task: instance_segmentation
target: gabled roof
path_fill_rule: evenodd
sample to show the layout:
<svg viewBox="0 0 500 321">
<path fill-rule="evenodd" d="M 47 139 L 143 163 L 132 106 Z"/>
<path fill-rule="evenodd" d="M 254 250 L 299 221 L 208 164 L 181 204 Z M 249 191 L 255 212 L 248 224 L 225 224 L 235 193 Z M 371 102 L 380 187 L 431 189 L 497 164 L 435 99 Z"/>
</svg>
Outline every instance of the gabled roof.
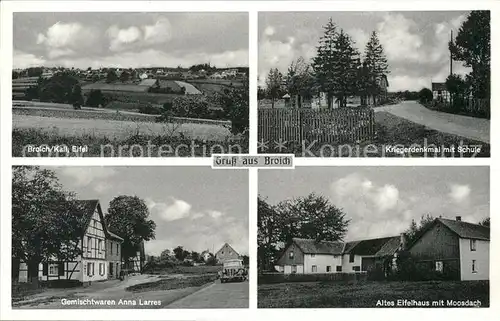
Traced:
<svg viewBox="0 0 500 321">
<path fill-rule="evenodd" d="M 156 79 L 145 79 L 141 81 L 138 85 L 139 86 L 146 86 L 150 87 L 155 85 L 157 81 Z"/>
<path fill-rule="evenodd" d="M 490 228 L 485 226 L 470 223 L 462 221 L 450 220 L 449 219 L 437 218 L 436 220 L 440 222 L 450 229 L 452 232 L 456 233 L 459 237 L 464 238 L 476 239 L 483 240 L 490 240 Z"/>
<path fill-rule="evenodd" d="M 203 93 L 199 90 L 193 85 L 189 83 L 181 81 L 174 81 L 175 83 L 181 87 L 185 88 L 185 93 L 188 94 L 192 94 L 196 95 L 201 94 Z"/>
<path fill-rule="evenodd" d="M 392 237 L 388 237 L 372 239 L 362 240 L 354 242 L 349 242 L 344 251 L 344 253 L 348 254 L 365 255 L 376 256 L 380 250 L 380 254 L 390 252 L 394 247 L 397 239 L 399 248 L 399 244 L 400 236 L 394 236 Z M 383 256 L 382 254 L 378 256 Z"/>
<path fill-rule="evenodd" d="M 100 200 L 93 199 L 89 200 L 77 200 L 73 201 L 73 205 L 71 211 L 80 218 L 80 224 L 79 228 L 83 236 L 86 231 L 89 225 L 95 211 L 97 209 L 101 218 L 104 231 L 106 236 L 113 238 L 120 241 L 123 241 L 123 238 L 109 231 L 106 225 L 102 211 L 99 201 Z"/>
<path fill-rule="evenodd" d="M 401 243 L 401 237 L 399 236 L 395 236 L 391 238 L 379 249 L 379 250 L 375 255 L 375 257 L 382 257 L 395 255 L 393 254 L 400 249 Z"/>
<path fill-rule="evenodd" d="M 238 252 L 233 249 L 235 248 L 233 248 L 226 242 L 216 253 L 215 255 L 217 256 L 219 253 L 220 252 L 226 247 L 228 247 L 235 253 L 239 256 Z"/>
<path fill-rule="evenodd" d="M 317 242 L 316 240 L 311 239 L 293 238 L 292 241 L 300 248 L 303 253 L 308 254 L 328 254 L 337 255 L 341 255 L 344 247 L 344 243 L 339 241 L 321 241 Z"/>
</svg>

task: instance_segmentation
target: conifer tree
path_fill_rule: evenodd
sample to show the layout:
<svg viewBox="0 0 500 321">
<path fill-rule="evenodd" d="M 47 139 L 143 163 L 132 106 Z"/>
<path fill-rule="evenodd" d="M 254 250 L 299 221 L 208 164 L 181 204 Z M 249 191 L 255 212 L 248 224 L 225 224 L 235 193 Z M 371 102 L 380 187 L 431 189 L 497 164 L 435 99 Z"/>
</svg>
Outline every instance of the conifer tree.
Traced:
<svg viewBox="0 0 500 321">
<path fill-rule="evenodd" d="M 365 48 L 365 55 L 364 62 L 367 69 L 367 76 L 366 83 L 361 86 L 366 87 L 368 95 L 372 97 L 374 104 L 376 101 L 376 97 L 379 93 L 379 87 L 378 83 L 383 75 L 387 75 L 389 73 L 387 59 L 384 52 L 383 47 L 378 38 L 376 31 L 373 31 L 367 44 Z"/>
<path fill-rule="evenodd" d="M 324 28 L 324 33 L 319 42 L 319 46 L 317 48 L 317 52 L 316 57 L 313 58 L 313 68 L 316 74 L 316 79 L 318 83 L 319 90 L 324 92 L 327 94 L 328 108 L 332 108 L 333 98 L 335 91 L 335 63 L 337 56 L 335 44 L 338 36 L 337 27 L 331 18 Z"/>
</svg>

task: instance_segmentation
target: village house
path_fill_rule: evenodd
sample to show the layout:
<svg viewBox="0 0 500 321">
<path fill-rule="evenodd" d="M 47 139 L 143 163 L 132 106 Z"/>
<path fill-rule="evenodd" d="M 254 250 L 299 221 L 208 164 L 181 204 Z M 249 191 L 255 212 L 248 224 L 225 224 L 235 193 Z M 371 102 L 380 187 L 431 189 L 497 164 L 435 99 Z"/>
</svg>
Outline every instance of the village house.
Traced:
<svg viewBox="0 0 500 321">
<path fill-rule="evenodd" d="M 218 263 L 223 263 L 228 260 L 235 259 L 239 259 L 240 255 L 227 243 L 225 243 L 220 249 L 220 250 L 216 252 L 215 256 Z"/>
<path fill-rule="evenodd" d="M 81 229 L 81 238 L 77 241 L 77 245 L 81 250 L 81 254 L 72 261 L 60 261 L 55 258 L 39 265 L 38 278 L 40 281 L 73 280 L 83 284 L 88 284 L 95 281 L 100 281 L 117 276 L 116 272 L 121 264 L 121 250 L 122 238 L 108 231 L 100 204 L 98 200 L 77 200 L 73 210 L 75 216 L 81 217 L 82 226 L 78 227 Z M 30 279 L 26 263 L 21 263 L 19 269 L 19 282 L 26 282 Z M 115 248 L 114 254 L 108 253 L 113 245 Z M 112 263 L 114 267 L 113 271 L 109 271 Z"/>
<path fill-rule="evenodd" d="M 432 86 L 433 100 L 440 103 L 449 103 L 451 100 L 451 95 L 449 91 L 447 90 L 446 83 L 438 83 L 432 82 Z"/>
<path fill-rule="evenodd" d="M 409 246 L 408 250 L 418 267 L 421 269 L 433 270 L 444 274 L 453 279 L 462 280 L 489 280 L 489 260 L 490 228 L 481 225 L 463 222 L 458 215 L 455 220 L 437 218 L 422 234 L 422 235 Z"/>
<path fill-rule="evenodd" d="M 481 225 L 463 222 L 459 216 L 455 220 L 438 218 L 423 232 L 419 238 L 408 244 L 406 234 L 402 233 L 398 236 L 369 239 L 347 242 L 316 241 L 312 239 L 293 238 L 290 244 L 286 246 L 278 260 L 275 269 L 279 272 L 287 274 L 336 273 L 346 273 L 367 272 L 377 270 L 387 276 L 397 268 L 397 259 L 402 251 L 408 252 L 415 263 L 418 270 L 425 270 L 439 272 L 452 279 L 461 280 L 489 280 L 489 252 L 490 228 Z"/>
<path fill-rule="evenodd" d="M 310 239 L 293 238 L 291 244 L 287 246 L 278 260 L 276 268 L 277 270 L 286 274 L 295 273 L 338 273 L 342 272 L 346 273 L 365 272 L 374 268 L 378 264 L 382 269 L 387 258 L 392 262 L 394 256 L 401 246 L 402 237 L 396 235 L 395 237 L 377 238 L 344 243 L 339 241 L 317 241 Z"/>
</svg>

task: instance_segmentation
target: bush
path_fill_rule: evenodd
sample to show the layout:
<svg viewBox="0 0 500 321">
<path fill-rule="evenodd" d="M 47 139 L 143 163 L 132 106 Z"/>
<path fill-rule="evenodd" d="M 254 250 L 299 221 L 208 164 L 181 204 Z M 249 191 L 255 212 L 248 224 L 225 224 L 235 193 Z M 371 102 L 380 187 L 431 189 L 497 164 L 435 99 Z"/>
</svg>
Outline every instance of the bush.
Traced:
<svg viewBox="0 0 500 321">
<path fill-rule="evenodd" d="M 149 104 L 148 105 L 140 106 L 138 110 L 140 112 L 138 113 L 153 115 L 161 115 L 163 112 L 163 108 L 153 106 Z"/>
<path fill-rule="evenodd" d="M 104 95 L 103 95 L 101 90 L 97 89 L 98 90 L 91 90 L 86 101 L 86 105 L 88 106 L 95 107 L 104 106 L 106 105 L 106 101 Z"/>
<path fill-rule="evenodd" d="M 433 94 L 431 90 L 427 88 L 423 88 L 419 93 L 419 101 L 422 103 L 427 103 L 433 100 Z"/>
</svg>

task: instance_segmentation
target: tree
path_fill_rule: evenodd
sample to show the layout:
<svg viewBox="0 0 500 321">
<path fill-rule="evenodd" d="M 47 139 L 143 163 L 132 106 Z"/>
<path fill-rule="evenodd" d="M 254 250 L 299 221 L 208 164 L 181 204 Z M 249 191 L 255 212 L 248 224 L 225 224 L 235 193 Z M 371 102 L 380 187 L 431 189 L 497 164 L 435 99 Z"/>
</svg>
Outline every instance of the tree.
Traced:
<svg viewBox="0 0 500 321">
<path fill-rule="evenodd" d="M 338 36 L 337 27 L 331 18 L 330 18 L 328 22 L 324 27 L 324 32 L 320 39 L 316 55 L 313 59 L 313 67 L 319 87 L 319 89 L 327 94 L 327 100 L 328 108 L 333 108 L 333 99 L 336 88 L 335 77 L 337 76 L 335 62 L 337 58 L 336 45 Z"/>
<path fill-rule="evenodd" d="M 169 249 L 165 249 L 165 250 L 161 252 L 160 257 L 163 260 L 169 259 L 171 257 L 172 253 L 173 252 Z"/>
<path fill-rule="evenodd" d="M 83 98 L 82 94 L 81 87 L 79 84 L 75 84 L 72 89 L 71 95 L 68 101 L 76 107 L 80 107 L 83 103 Z"/>
<path fill-rule="evenodd" d="M 266 79 L 266 89 L 268 93 L 269 97 L 271 97 L 272 103 L 272 108 L 274 108 L 275 99 L 280 96 L 283 77 L 280 71 L 276 68 L 272 69 L 270 69 Z"/>
<path fill-rule="evenodd" d="M 191 257 L 194 262 L 199 263 L 201 261 L 202 261 L 200 254 L 201 253 L 195 252 L 197 251 L 192 251 L 191 253 Z"/>
<path fill-rule="evenodd" d="M 135 256 L 142 242 L 154 239 L 156 225 L 154 221 L 148 220 L 149 214 L 148 208 L 143 200 L 136 196 L 130 196 L 122 195 L 114 198 L 109 204 L 108 213 L 105 218 L 106 224 L 111 232 L 121 236 L 124 240 L 122 244 L 122 259 L 128 266 L 130 258 Z"/>
<path fill-rule="evenodd" d="M 366 45 L 364 55 L 364 65 L 366 68 L 366 79 L 363 79 L 364 83 L 363 86 L 367 91 L 368 95 L 372 97 L 374 105 L 376 103 L 376 97 L 380 94 L 380 89 L 379 82 L 383 76 L 389 74 L 387 59 L 384 53 L 383 47 L 378 38 L 376 31 L 373 31 L 367 44 Z"/>
<path fill-rule="evenodd" d="M 305 62 L 304 57 L 299 57 L 298 59 L 292 62 L 288 69 L 288 72 L 286 76 L 286 84 L 288 92 L 292 98 L 293 106 L 296 102 L 298 108 L 301 108 L 302 98 L 311 98 L 313 94 L 314 78 L 311 72 L 311 66 Z"/>
<path fill-rule="evenodd" d="M 117 81 L 118 79 L 118 77 L 115 70 L 113 69 L 109 69 L 107 73 L 106 80 L 107 83 L 111 83 Z"/>
<path fill-rule="evenodd" d="M 462 61 L 464 66 L 472 68 L 472 72 L 467 75 L 467 80 L 471 85 L 474 97 L 479 98 L 490 98 L 490 59 L 491 51 L 490 11 L 472 11 L 467 18 L 462 24 L 456 37 L 454 42 L 449 42 L 449 47 L 453 60 Z"/>
<path fill-rule="evenodd" d="M 12 73 L 12 79 L 16 79 L 19 78 L 19 73 L 18 72 L 13 70 Z"/>
<path fill-rule="evenodd" d="M 360 62 L 359 53 L 354 46 L 354 43 L 348 35 L 341 29 L 336 41 L 335 46 L 337 57 L 334 63 L 335 67 L 334 91 L 339 105 L 339 107 L 345 107 L 347 103 L 347 97 L 354 95 L 358 92 L 358 81 Z"/>
<path fill-rule="evenodd" d="M 78 246 L 78 241 L 82 236 L 82 218 L 75 215 L 74 207 L 79 205 L 73 201 L 73 194 L 63 190 L 54 172 L 50 170 L 27 166 L 14 166 L 12 181 L 12 256 L 17 265 L 12 267 L 17 270 L 19 261 L 25 262 L 28 267 L 28 276 L 31 282 L 38 285 L 38 278 L 39 264 L 51 260 L 65 261 L 70 260 L 81 254 L 81 250 Z"/>
<path fill-rule="evenodd" d="M 413 242 L 420 237 L 427 228 L 433 223 L 435 219 L 432 215 L 428 214 L 426 216 L 422 215 L 418 224 L 413 219 L 409 227 L 405 232 L 407 239 L 408 244 L 412 243 Z"/>
<path fill-rule="evenodd" d="M 231 130 L 232 134 L 243 134 L 248 132 L 249 128 L 249 92 L 248 79 L 245 79 L 242 86 L 238 87 L 225 88 L 222 93 L 219 94 L 219 101 L 224 111 L 231 123 Z"/>
<path fill-rule="evenodd" d="M 468 90 L 466 82 L 460 75 L 452 74 L 447 77 L 445 84 L 448 91 L 450 92 L 452 100 L 452 104 L 453 108 L 459 109 L 463 106 L 462 101 L 463 97 L 467 95 Z"/>
<path fill-rule="evenodd" d="M 105 104 L 105 98 L 100 89 L 94 90 L 93 88 L 89 94 L 86 103 L 87 106 L 96 107 L 104 106 Z"/>
<path fill-rule="evenodd" d="M 248 266 L 249 264 L 249 256 L 247 255 L 243 255 L 242 257 L 242 261 L 243 265 Z"/>
<path fill-rule="evenodd" d="M 486 227 L 490 227 L 490 218 L 488 217 L 486 218 L 479 223 L 479 225 L 485 226 Z"/>
<path fill-rule="evenodd" d="M 38 86 L 39 90 L 39 96 L 40 100 L 44 101 L 60 103 L 73 103 L 73 92 L 76 85 L 79 85 L 79 80 L 68 72 L 60 72 L 55 75 L 47 80 L 43 80 L 39 78 Z M 81 93 L 81 87 L 80 90 Z"/>
<path fill-rule="evenodd" d="M 433 94 L 431 90 L 427 88 L 424 88 L 420 90 L 418 94 L 418 98 L 421 103 L 427 103 L 433 100 Z"/>
<path fill-rule="evenodd" d="M 120 75 L 119 79 L 120 79 L 121 82 L 126 82 L 130 80 L 131 76 L 131 74 L 127 71 L 123 71 Z"/>
<path fill-rule="evenodd" d="M 289 200 L 285 200 L 274 206 L 269 205 L 265 200 L 259 197 L 258 202 L 258 258 L 259 266 L 264 269 L 271 269 L 273 264 L 278 257 L 279 249 L 285 244 L 289 244 L 294 237 L 313 239 L 318 242 L 323 240 L 334 241 L 343 240 L 350 221 L 345 218 L 345 213 L 340 209 L 331 204 L 325 197 L 312 194 L 307 196 Z"/>
<path fill-rule="evenodd" d="M 30 77 L 40 77 L 43 73 L 44 68 L 42 67 L 31 67 L 27 69 L 27 76 Z"/>
<path fill-rule="evenodd" d="M 173 249 L 173 251 L 175 256 L 177 260 L 182 261 L 190 254 L 190 252 L 186 250 L 184 250 L 183 246 L 180 246 L 180 245 Z"/>
</svg>

